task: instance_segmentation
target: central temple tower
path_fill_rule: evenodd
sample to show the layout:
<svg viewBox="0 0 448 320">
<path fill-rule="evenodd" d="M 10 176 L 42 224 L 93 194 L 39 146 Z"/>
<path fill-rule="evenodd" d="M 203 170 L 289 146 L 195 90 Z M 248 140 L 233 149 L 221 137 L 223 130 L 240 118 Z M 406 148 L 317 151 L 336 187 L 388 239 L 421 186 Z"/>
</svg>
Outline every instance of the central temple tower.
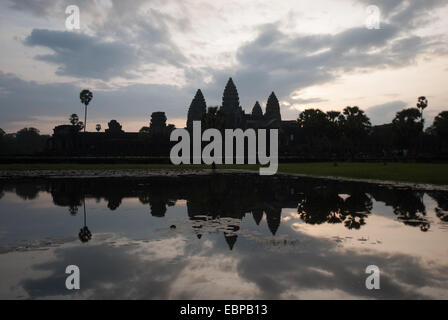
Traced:
<svg viewBox="0 0 448 320">
<path fill-rule="evenodd" d="M 238 93 L 237 89 L 232 79 L 233 78 L 229 78 L 224 90 L 222 101 L 222 110 L 225 116 L 226 121 L 225 126 L 227 128 L 244 128 L 244 112 L 240 105 Z"/>
</svg>

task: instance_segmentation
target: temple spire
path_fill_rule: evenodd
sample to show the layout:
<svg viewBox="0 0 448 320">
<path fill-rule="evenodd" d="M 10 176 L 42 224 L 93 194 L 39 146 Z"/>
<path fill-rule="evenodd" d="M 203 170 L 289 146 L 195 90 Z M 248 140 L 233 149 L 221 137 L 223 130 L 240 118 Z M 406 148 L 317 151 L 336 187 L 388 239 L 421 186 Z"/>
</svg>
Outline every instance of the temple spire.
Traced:
<svg viewBox="0 0 448 320">
<path fill-rule="evenodd" d="M 260 119 L 264 116 L 263 115 L 262 109 L 258 101 L 257 100 L 252 110 L 252 117 L 255 119 Z"/>
<path fill-rule="evenodd" d="M 268 99 L 267 103 L 266 108 L 265 118 L 268 120 L 275 119 L 281 121 L 280 107 L 279 102 L 274 92 L 272 92 Z"/>
<path fill-rule="evenodd" d="M 237 240 L 238 236 L 235 234 L 230 234 L 224 233 L 225 240 L 227 243 L 230 250 L 233 250 L 233 248 Z"/>
<path fill-rule="evenodd" d="M 198 89 L 191 103 L 188 111 L 187 122 L 187 127 L 188 129 L 192 129 L 193 123 L 193 121 L 201 121 L 201 120 L 203 116 L 206 112 L 206 102 L 204 97 L 200 89 Z"/>
<path fill-rule="evenodd" d="M 230 113 L 234 112 L 238 107 L 239 109 L 239 98 L 237 89 L 231 77 L 229 79 L 224 90 L 222 101 L 222 106 L 224 113 Z"/>
</svg>

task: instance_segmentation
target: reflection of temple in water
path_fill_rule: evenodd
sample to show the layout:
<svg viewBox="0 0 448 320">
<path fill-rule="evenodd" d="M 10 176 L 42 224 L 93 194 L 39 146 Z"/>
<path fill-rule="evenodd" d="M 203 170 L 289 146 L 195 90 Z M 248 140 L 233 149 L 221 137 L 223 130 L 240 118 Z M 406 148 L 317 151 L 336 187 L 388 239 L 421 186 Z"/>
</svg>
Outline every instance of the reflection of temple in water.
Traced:
<svg viewBox="0 0 448 320">
<path fill-rule="evenodd" d="M 137 198 L 143 204 L 148 206 L 148 213 L 155 217 L 164 217 L 177 200 L 185 199 L 188 216 L 193 225 L 193 230 L 199 239 L 208 232 L 205 227 L 211 219 L 219 220 L 221 230 L 230 249 L 234 248 L 240 228 L 241 221 L 251 214 L 256 225 L 260 225 L 264 220 L 273 237 L 277 234 L 281 224 L 282 209 L 286 208 L 296 210 L 298 217 L 306 224 L 342 224 L 349 229 L 361 229 L 367 222 L 372 209 L 373 201 L 379 201 L 392 208 L 397 220 L 406 225 L 426 231 L 430 228 L 423 199 L 424 192 L 420 191 L 361 183 L 351 183 L 281 176 L 271 177 L 264 177 L 253 174 L 235 174 L 191 175 L 167 177 L 153 177 L 149 179 L 65 179 L 25 182 L 0 182 L 0 196 L 6 191 L 13 191 L 23 199 L 34 199 L 40 191 L 50 192 L 55 205 L 66 207 L 72 215 L 80 214 L 84 198 L 104 199 L 110 211 L 118 211 L 124 198 Z M 448 192 L 431 191 L 426 193 L 437 202 L 435 210 L 436 215 L 441 221 L 448 222 Z"/>
</svg>

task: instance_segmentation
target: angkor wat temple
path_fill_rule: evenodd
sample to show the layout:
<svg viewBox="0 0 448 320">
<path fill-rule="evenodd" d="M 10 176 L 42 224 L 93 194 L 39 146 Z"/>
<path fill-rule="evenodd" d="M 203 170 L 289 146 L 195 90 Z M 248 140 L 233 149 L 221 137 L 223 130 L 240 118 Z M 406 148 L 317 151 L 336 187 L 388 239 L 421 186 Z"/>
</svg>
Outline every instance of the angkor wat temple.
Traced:
<svg viewBox="0 0 448 320">
<path fill-rule="evenodd" d="M 239 128 L 244 129 L 250 128 L 259 129 L 284 129 L 297 127 L 297 122 L 293 120 L 291 121 L 282 121 L 279 102 L 274 92 L 272 92 L 267 101 L 265 114 L 264 115 L 259 102 L 256 102 L 250 114 L 246 114 L 240 105 L 238 91 L 231 77 L 225 87 L 222 99 L 222 105 L 219 112 L 222 112 L 224 120 L 223 127 L 233 129 Z M 201 121 L 206 113 L 207 108 L 205 99 L 200 89 L 199 89 L 191 103 L 188 111 L 187 128 L 191 130 L 193 121 Z"/>
<path fill-rule="evenodd" d="M 172 144 L 169 139 L 170 133 L 174 126 L 166 124 L 167 119 L 164 112 L 154 112 L 151 116 L 151 121 L 148 130 L 142 130 L 138 132 L 124 132 L 120 124 L 115 120 L 111 120 L 105 132 L 82 132 L 79 127 L 71 125 L 61 125 L 54 128 L 52 137 L 47 141 L 47 154 L 70 156 L 168 156 Z M 231 77 L 225 87 L 222 99 L 222 103 L 218 111 L 220 123 L 213 124 L 221 129 L 251 128 L 258 129 L 279 129 L 279 153 L 290 153 L 293 146 L 291 142 L 295 141 L 298 126 L 296 121 L 282 121 L 279 102 L 273 91 L 267 101 L 265 114 L 257 100 L 250 114 L 245 113 L 240 105 L 238 91 Z M 207 105 L 201 90 L 197 90 L 188 110 L 186 128 L 191 130 L 193 121 L 203 121 L 207 112 Z"/>
</svg>

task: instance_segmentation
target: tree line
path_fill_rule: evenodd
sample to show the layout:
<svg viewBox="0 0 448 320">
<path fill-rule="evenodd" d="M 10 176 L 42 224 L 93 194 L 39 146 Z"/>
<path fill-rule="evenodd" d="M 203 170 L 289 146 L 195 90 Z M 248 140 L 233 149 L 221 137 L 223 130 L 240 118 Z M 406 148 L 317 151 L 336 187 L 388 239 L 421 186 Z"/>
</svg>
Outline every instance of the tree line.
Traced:
<svg viewBox="0 0 448 320">
<path fill-rule="evenodd" d="M 298 115 L 294 142 L 289 140 L 287 150 L 282 142 L 289 139 L 280 128 L 280 154 L 301 155 L 299 156 L 328 158 L 335 157 L 353 158 L 365 155 L 378 157 L 410 157 L 425 154 L 429 157 L 448 154 L 448 111 L 442 111 L 435 118 L 432 124 L 424 130 L 425 123 L 423 113 L 428 104 L 428 100 L 423 96 L 418 98 L 416 107 L 407 108 L 397 112 L 391 122 L 380 126 L 372 126 L 370 120 L 363 110 L 356 106 L 352 107 L 348 106 L 341 111 L 329 111 L 325 112 L 317 108 L 306 109 Z M 31 127 L 22 129 L 14 133 L 7 134 L 0 127 L 0 154 L 4 155 L 25 154 L 29 155 L 43 153 L 49 135 L 41 135 L 38 129 Z M 209 107 L 202 120 L 203 128 L 213 128 L 224 129 L 224 116 L 218 107 Z M 85 130 L 85 125 L 76 114 L 72 114 L 68 121 L 79 131 Z M 83 95 L 83 104 L 87 105 L 91 96 L 88 92 Z M 144 127 L 140 130 L 141 134 L 150 133 L 149 127 Z M 171 132 L 175 126 L 169 125 L 166 131 Z M 102 125 L 97 125 L 95 129 L 99 132 Z M 163 136 L 169 137 L 169 133 Z"/>
<path fill-rule="evenodd" d="M 436 116 L 431 126 L 424 130 L 424 123 L 423 111 L 428 105 L 427 98 L 423 96 L 418 98 L 416 107 L 407 108 L 397 112 L 391 122 L 377 126 L 372 126 L 370 120 L 363 110 L 356 106 L 343 108 L 342 112 L 336 111 L 323 112 L 319 109 L 309 108 L 300 113 L 297 120 L 297 135 L 299 139 L 296 143 L 298 153 L 312 154 L 316 155 L 325 154 L 353 157 L 361 155 L 371 155 L 390 157 L 396 156 L 409 157 L 424 153 L 434 155 L 448 152 L 448 111 L 443 111 Z"/>
<path fill-rule="evenodd" d="M 7 134 L 5 131 L 0 128 L 0 155 L 32 155 L 44 152 L 46 144 L 46 142 L 50 136 L 48 135 L 41 135 L 39 130 L 30 126 L 29 128 L 24 128 L 20 130 L 15 133 L 11 133 Z"/>
</svg>

